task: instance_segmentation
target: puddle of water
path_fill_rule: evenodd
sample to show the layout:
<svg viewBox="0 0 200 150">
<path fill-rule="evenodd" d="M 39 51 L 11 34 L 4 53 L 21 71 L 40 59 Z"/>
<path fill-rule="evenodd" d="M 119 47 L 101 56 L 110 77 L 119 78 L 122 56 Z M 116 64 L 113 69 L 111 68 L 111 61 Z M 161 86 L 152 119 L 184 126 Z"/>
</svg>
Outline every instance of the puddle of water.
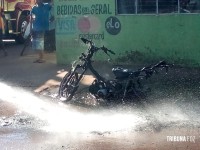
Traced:
<svg viewBox="0 0 200 150">
<path fill-rule="evenodd" d="M 122 108 L 115 108 L 111 110 L 104 110 L 97 112 L 85 112 L 82 108 L 76 109 L 71 105 L 60 103 L 54 103 L 44 98 L 41 99 L 33 94 L 23 90 L 19 88 L 14 88 L 7 85 L 3 83 L 0 83 L 0 90 L 1 92 L 0 99 L 11 103 L 18 107 L 21 110 L 29 113 L 40 119 L 48 122 L 48 125 L 41 128 L 46 131 L 57 132 L 69 132 L 82 133 L 99 132 L 126 131 L 130 131 L 137 130 L 140 126 L 146 128 L 150 127 L 151 128 L 155 128 L 159 131 L 169 124 L 189 122 L 192 124 L 194 122 L 190 122 L 192 117 L 194 118 L 195 114 L 197 117 L 199 115 L 191 109 L 190 111 L 193 113 L 186 113 L 183 108 L 178 107 L 175 103 L 172 103 L 172 100 L 166 98 L 162 100 L 163 102 L 147 106 L 144 108 L 129 107 L 128 110 L 126 107 Z"/>
<path fill-rule="evenodd" d="M 48 123 L 40 126 L 37 126 L 27 130 L 21 129 L 14 131 L 4 131 L 10 128 L 1 128 L 0 142 L 1 148 L 6 149 L 24 150 L 41 149 L 82 149 L 113 149 L 117 150 L 124 149 L 137 149 L 141 148 L 148 149 L 172 149 L 176 148 L 187 149 L 188 147 L 191 149 L 198 149 L 198 144 L 190 143 L 186 145 L 166 142 L 166 136 L 173 135 L 193 135 L 197 136 L 198 131 L 194 127 L 194 131 L 188 130 L 192 128 L 187 123 L 183 126 L 183 130 L 178 127 L 186 122 L 193 123 L 191 118 L 200 120 L 197 111 L 193 111 L 194 106 L 188 107 L 188 109 L 183 109 L 187 106 L 183 104 L 179 106 L 174 103 L 175 100 L 167 98 L 162 100 L 162 102 L 153 104 L 146 105 L 145 108 L 138 108 L 133 106 L 129 107 L 114 108 L 110 110 L 101 110 L 97 112 L 75 108 L 71 105 L 60 103 L 55 103 L 47 99 L 38 97 L 31 93 L 19 88 L 15 88 L 0 82 L 0 100 L 10 103 L 18 108 L 19 110 L 24 111 L 36 117 L 35 122 L 42 120 Z M 173 126 L 175 122 L 178 126 Z M 41 131 L 37 129 L 43 129 Z"/>
<path fill-rule="evenodd" d="M 72 106 L 60 103 L 60 104 L 56 103 L 52 103 L 48 100 L 42 99 L 30 93 L 18 88 L 14 88 L 7 85 L 3 83 L 0 83 L 0 90 L 3 93 L 0 95 L 0 99 L 11 103 L 18 107 L 21 110 L 29 113 L 33 115 L 38 118 L 48 122 L 48 126 L 46 126 L 42 129 L 49 131 L 64 132 L 64 131 L 71 132 L 90 132 L 94 131 L 101 132 L 111 131 L 128 130 L 133 129 L 138 124 L 144 122 L 142 118 L 132 113 L 126 112 L 109 112 L 111 111 L 98 113 L 84 112 L 75 110 Z"/>
</svg>

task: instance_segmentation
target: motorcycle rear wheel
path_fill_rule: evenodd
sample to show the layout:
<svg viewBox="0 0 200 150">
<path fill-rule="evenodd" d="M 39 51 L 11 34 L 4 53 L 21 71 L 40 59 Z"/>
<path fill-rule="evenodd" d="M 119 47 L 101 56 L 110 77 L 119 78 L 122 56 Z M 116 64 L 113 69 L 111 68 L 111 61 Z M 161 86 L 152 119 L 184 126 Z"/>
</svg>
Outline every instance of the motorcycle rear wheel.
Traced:
<svg viewBox="0 0 200 150">
<path fill-rule="evenodd" d="M 70 101 L 73 97 L 78 88 L 78 73 L 76 72 L 70 72 L 66 74 L 62 80 L 60 85 L 59 88 L 59 95 L 61 99 L 65 99 L 61 101 L 66 102 Z"/>
</svg>

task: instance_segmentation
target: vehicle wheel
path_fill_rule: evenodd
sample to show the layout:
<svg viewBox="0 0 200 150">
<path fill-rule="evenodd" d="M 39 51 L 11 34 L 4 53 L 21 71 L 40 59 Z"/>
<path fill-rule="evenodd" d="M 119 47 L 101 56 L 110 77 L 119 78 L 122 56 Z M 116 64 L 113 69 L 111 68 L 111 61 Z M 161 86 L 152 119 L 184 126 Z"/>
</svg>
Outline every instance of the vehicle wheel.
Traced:
<svg viewBox="0 0 200 150">
<path fill-rule="evenodd" d="M 62 101 L 65 102 L 70 101 L 73 97 L 78 88 L 78 73 L 76 72 L 70 72 L 66 74 L 62 80 L 59 88 L 59 95 Z"/>
<path fill-rule="evenodd" d="M 24 38 L 24 34 L 28 25 L 28 23 L 27 16 L 23 15 L 21 15 L 19 19 L 18 28 L 18 32 L 20 32 L 20 34 L 16 36 L 15 41 L 20 44 L 23 44 L 24 43 L 26 39 Z"/>
</svg>

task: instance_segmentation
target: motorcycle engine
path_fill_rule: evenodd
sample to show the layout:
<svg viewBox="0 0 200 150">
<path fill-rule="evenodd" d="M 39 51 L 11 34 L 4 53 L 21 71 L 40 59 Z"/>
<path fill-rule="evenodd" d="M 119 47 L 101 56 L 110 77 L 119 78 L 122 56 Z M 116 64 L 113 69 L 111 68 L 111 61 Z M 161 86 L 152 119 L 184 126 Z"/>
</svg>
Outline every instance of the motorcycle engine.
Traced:
<svg viewBox="0 0 200 150">
<path fill-rule="evenodd" d="M 95 96 L 97 98 L 101 98 L 105 99 L 108 95 L 108 92 L 109 90 L 104 82 L 96 80 L 94 80 L 92 84 L 91 86 L 90 84 L 89 91 L 89 92 Z"/>
<path fill-rule="evenodd" d="M 116 95 L 120 94 L 120 92 L 122 89 L 122 85 L 119 83 L 113 80 L 110 80 L 106 82 L 106 83 L 102 81 L 94 80 L 92 84 L 89 88 L 89 92 L 95 96 L 97 98 L 107 99 L 113 97 L 118 96 Z"/>
</svg>

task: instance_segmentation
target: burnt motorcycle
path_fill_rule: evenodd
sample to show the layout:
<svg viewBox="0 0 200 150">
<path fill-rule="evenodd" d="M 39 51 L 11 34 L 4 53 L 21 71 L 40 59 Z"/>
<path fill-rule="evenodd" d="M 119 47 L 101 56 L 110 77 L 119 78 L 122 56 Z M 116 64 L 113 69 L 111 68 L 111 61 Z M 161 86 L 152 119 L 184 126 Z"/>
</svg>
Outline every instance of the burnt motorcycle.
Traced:
<svg viewBox="0 0 200 150">
<path fill-rule="evenodd" d="M 134 100 L 138 98 L 142 98 L 146 97 L 147 90 L 145 89 L 142 81 L 147 79 L 151 77 L 155 73 L 157 73 L 160 69 L 164 69 L 167 73 L 169 66 L 165 61 L 161 61 L 155 64 L 135 70 L 128 69 L 120 67 L 116 67 L 111 70 L 115 74 L 115 79 L 107 80 L 96 71 L 92 65 L 92 59 L 93 55 L 97 52 L 102 51 L 110 57 L 110 54 L 116 54 L 111 50 L 110 50 L 104 46 L 100 47 L 96 47 L 94 43 L 90 40 L 84 38 L 80 38 L 84 43 L 89 45 L 88 50 L 80 55 L 79 59 L 73 63 L 71 68 L 69 72 L 63 78 L 59 87 L 59 95 L 63 102 L 68 102 L 73 98 L 77 91 L 79 87 L 80 82 L 87 70 L 90 70 L 93 75 L 95 76 L 95 80 L 93 82 L 89 87 L 89 92 L 97 99 L 101 99 L 109 101 L 110 100 L 120 100 L 124 101 L 125 99 Z M 81 73 L 78 72 L 81 71 Z"/>
</svg>

